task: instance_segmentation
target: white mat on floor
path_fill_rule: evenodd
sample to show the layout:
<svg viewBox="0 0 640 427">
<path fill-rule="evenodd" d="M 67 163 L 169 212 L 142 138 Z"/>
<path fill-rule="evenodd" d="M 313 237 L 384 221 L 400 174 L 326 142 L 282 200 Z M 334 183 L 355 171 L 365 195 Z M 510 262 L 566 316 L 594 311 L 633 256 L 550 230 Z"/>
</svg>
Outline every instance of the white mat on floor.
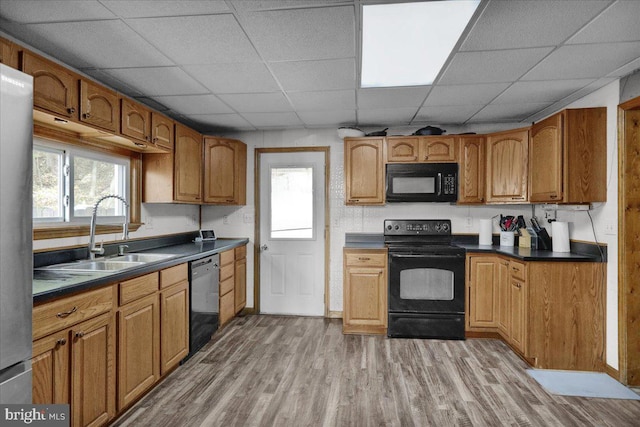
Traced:
<svg viewBox="0 0 640 427">
<path fill-rule="evenodd" d="M 604 373 L 575 371 L 548 370 L 540 369 L 527 369 L 527 373 L 545 388 L 549 392 L 553 394 L 572 396 L 636 400 L 640 400 L 640 396 L 633 391 Z"/>
</svg>

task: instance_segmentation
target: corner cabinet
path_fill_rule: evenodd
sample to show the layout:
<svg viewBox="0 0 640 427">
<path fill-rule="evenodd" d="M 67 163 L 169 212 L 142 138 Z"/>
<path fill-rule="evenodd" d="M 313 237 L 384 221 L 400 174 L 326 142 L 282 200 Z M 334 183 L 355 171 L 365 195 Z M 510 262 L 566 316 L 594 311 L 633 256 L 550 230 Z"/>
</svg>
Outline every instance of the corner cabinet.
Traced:
<svg viewBox="0 0 640 427">
<path fill-rule="evenodd" d="M 385 174 L 384 159 L 384 138 L 345 138 L 344 142 L 345 168 L 345 204 L 350 205 L 384 205 L 384 178 Z"/>
<path fill-rule="evenodd" d="M 529 128 L 495 133 L 487 135 L 487 190 L 486 197 L 487 203 L 523 203 L 528 201 L 528 166 Z"/>
<path fill-rule="evenodd" d="M 240 141 L 229 139 L 204 137 L 204 202 L 213 204 L 246 205 L 246 185 L 247 151 L 246 144 Z"/>
<path fill-rule="evenodd" d="M 531 142 L 529 154 L 529 184 L 530 202 L 535 203 L 575 203 L 606 202 L 606 108 L 571 109 L 565 110 L 532 125 Z"/>
<path fill-rule="evenodd" d="M 484 136 L 462 136 L 457 138 L 457 144 L 459 148 L 459 153 L 458 157 L 459 165 L 459 175 L 458 204 L 483 204 L 485 200 L 486 152 L 486 141 Z"/>
<path fill-rule="evenodd" d="M 343 253 L 344 264 L 343 315 L 343 334 L 386 334 L 388 325 L 387 290 L 387 249 L 352 249 L 344 248 Z"/>
</svg>

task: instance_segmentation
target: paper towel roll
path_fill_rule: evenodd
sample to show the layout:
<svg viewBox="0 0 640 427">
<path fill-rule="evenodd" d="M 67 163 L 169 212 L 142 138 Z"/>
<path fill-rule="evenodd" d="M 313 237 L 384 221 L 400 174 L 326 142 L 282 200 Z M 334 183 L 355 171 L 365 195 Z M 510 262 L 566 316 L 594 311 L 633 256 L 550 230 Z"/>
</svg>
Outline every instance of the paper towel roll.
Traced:
<svg viewBox="0 0 640 427">
<path fill-rule="evenodd" d="M 492 245 L 492 219 L 480 219 L 479 224 L 480 222 L 479 239 L 479 245 Z"/>
<path fill-rule="evenodd" d="M 554 221 L 556 222 L 552 222 L 552 252 L 570 252 L 569 232 L 568 223 L 566 222 Z"/>
</svg>

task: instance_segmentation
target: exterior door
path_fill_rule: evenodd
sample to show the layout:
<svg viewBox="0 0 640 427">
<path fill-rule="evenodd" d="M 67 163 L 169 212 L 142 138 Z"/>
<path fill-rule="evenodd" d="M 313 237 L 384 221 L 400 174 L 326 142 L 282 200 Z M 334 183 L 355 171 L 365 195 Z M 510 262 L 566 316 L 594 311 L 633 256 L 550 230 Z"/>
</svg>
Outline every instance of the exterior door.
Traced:
<svg viewBox="0 0 640 427">
<path fill-rule="evenodd" d="M 259 158 L 260 236 L 260 313 L 321 316 L 325 313 L 325 153 L 320 151 L 272 152 L 261 153 Z"/>
</svg>

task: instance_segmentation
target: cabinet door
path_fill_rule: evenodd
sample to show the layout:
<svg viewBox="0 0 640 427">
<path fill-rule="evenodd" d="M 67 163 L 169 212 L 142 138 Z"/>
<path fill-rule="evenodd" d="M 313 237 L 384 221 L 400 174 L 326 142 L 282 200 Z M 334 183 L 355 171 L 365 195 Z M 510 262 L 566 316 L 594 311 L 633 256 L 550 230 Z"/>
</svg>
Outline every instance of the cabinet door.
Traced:
<svg viewBox="0 0 640 427">
<path fill-rule="evenodd" d="M 345 138 L 345 196 L 347 205 L 384 205 L 384 176 L 385 174 L 383 160 L 383 138 Z"/>
<path fill-rule="evenodd" d="M 239 141 L 211 138 L 205 138 L 204 158 L 205 166 L 204 193 L 204 202 L 209 203 L 243 205 L 246 201 L 246 145 Z"/>
<path fill-rule="evenodd" d="M 115 393 L 114 322 L 112 313 L 107 313 L 79 324 L 71 329 L 72 347 L 71 352 L 72 402 L 72 426 L 103 425 L 115 415 Z"/>
<path fill-rule="evenodd" d="M 487 203 L 512 203 L 523 202 L 527 201 L 528 153 L 529 129 L 517 130 L 492 134 L 487 137 Z"/>
<path fill-rule="evenodd" d="M 69 361 L 70 353 L 69 330 L 65 330 L 40 339 L 33 343 L 32 374 L 32 402 L 35 404 L 70 404 L 70 384 Z"/>
<path fill-rule="evenodd" d="M 526 282 L 511 277 L 510 286 L 510 304 L 511 308 L 510 329 L 510 342 L 514 348 L 523 354 L 526 354 L 526 350 L 525 346 L 526 340 Z"/>
<path fill-rule="evenodd" d="M 509 262 L 500 258 L 498 261 L 498 279 L 497 283 L 498 301 L 498 312 L 497 319 L 499 331 L 506 340 L 509 341 L 509 335 L 511 327 L 511 298 L 509 276 Z"/>
<path fill-rule="evenodd" d="M 117 134 L 120 117 L 120 113 L 119 98 L 116 92 L 94 83 L 86 80 L 80 80 L 80 120 L 85 123 L 93 125 Z"/>
<path fill-rule="evenodd" d="M 135 139 L 140 141 L 151 142 L 150 132 L 151 126 L 151 112 L 145 107 L 126 98 L 122 98 L 121 103 L 121 134 Z"/>
<path fill-rule="evenodd" d="M 19 58 L 18 53 L 19 47 L 7 40 L 0 38 L 0 63 L 4 64 L 18 70 L 19 64 Z"/>
<path fill-rule="evenodd" d="M 202 201 L 202 138 L 200 134 L 182 125 L 176 125 L 176 135 L 174 155 L 174 176 L 175 180 L 174 197 L 176 201 L 189 202 L 194 202 L 198 203 Z"/>
<path fill-rule="evenodd" d="M 436 136 L 430 137 L 421 137 L 419 145 L 419 161 L 424 162 L 452 162 L 456 160 L 455 139 L 454 137 L 450 137 Z"/>
<path fill-rule="evenodd" d="M 344 295 L 343 332 L 385 333 L 387 326 L 387 296 L 386 269 L 378 267 L 347 267 L 345 272 Z"/>
<path fill-rule="evenodd" d="M 174 122 L 167 117 L 161 114 L 153 112 L 151 119 L 151 140 L 155 145 L 168 151 L 172 151 L 174 147 Z"/>
<path fill-rule="evenodd" d="M 235 314 L 238 314 L 246 305 L 246 259 L 240 259 L 235 262 L 235 272 L 234 276 L 235 282 L 234 292 L 235 306 Z"/>
<path fill-rule="evenodd" d="M 21 68 L 23 72 L 33 76 L 33 88 L 34 106 L 44 109 L 57 115 L 73 119 L 77 119 L 78 93 L 78 77 L 61 66 L 23 50 L 22 55 Z"/>
<path fill-rule="evenodd" d="M 394 137 L 389 137 L 387 140 L 387 162 L 391 163 L 394 162 L 401 162 L 405 163 L 418 161 L 419 151 L 419 137 L 404 137 L 400 138 Z"/>
<path fill-rule="evenodd" d="M 234 317 L 235 313 L 235 303 L 234 290 L 228 292 L 220 297 L 220 314 L 219 321 L 221 326 L 224 325 Z"/>
<path fill-rule="evenodd" d="M 460 137 L 458 141 L 459 149 L 459 183 L 458 204 L 475 204 L 484 203 L 485 199 L 485 161 L 486 163 L 485 154 L 486 142 L 484 137 L 480 136 L 472 136 L 470 137 Z"/>
<path fill-rule="evenodd" d="M 160 295 L 161 312 L 160 316 L 161 320 L 161 337 L 160 346 L 161 354 L 160 358 L 161 368 L 161 374 L 163 375 L 179 364 L 179 362 L 189 353 L 189 286 L 188 281 L 184 280 L 178 284 L 172 286 L 162 291 Z"/>
<path fill-rule="evenodd" d="M 563 138 L 562 134 L 563 114 L 556 114 L 532 126 L 529 156 L 529 176 L 530 194 L 529 198 L 531 202 L 557 202 L 562 200 L 563 196 Z"/>
<path fill-rule="evenodd" d="M 121 410 L 140 396 L 159 379 L 159 322 L 158 295 L 154 294 L 123 306 L 118 313 L 118 409 Z"/>
<path fill-rule="evenodd" d="M 472 256 L 468 258 L 469 275 L 468 292 L 469 298 L 468 304 L 469 310 L 469 327 L 497 327 L 497 309 L 496 304 L 497 282 L 498 276 L 497 267 L 498 263 L 496 257 Z"/>
</svg>

